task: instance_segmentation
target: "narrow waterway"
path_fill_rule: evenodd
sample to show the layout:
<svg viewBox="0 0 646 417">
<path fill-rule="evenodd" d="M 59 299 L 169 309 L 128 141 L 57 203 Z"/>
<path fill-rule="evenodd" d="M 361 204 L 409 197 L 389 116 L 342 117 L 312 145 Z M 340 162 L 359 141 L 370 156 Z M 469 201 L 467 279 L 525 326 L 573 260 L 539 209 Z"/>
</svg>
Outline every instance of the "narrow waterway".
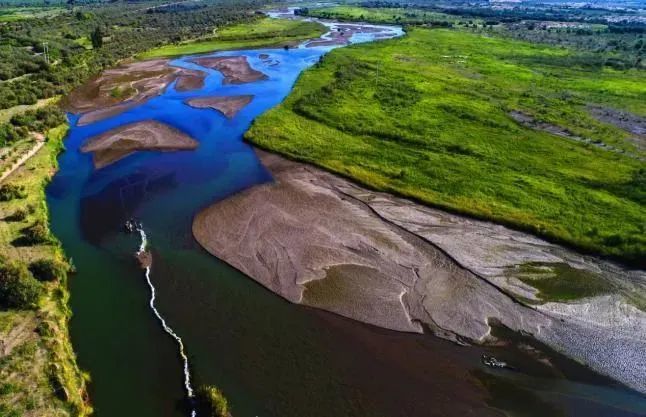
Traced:
<svg viewBox="0 0 646 417">
<path fill-rule="evenodd" d="M 47 190 L 53 229 L 79 271 L 71 280 L 72 337 L 81 367 L 91 373 L 90 395 L 98 417 L 144 417 L 189 416 L 192 410 L 186 394 L 204 383 L 218 386 L 228 398 L 235 416 L 283 417 L 376 416 L 503 415 L 499 409 L 511 410 L 517 415 L 633 416 L 646 414 L 646 399 L 563 358 L 556 357 L 557 370 L 534 365 L 519 350 L 496 348 L 494 354 L 527 364 L 521 372 L 495 371 L 480 365 L 481 348 L 461 347 L 428 335 L 414 335 L 382 330 L 327 313 L 288 303 L 201 249 L 190 234 L 193 215 L 206 205 L 271 178 L 242 136 L 254 118 L 284 100 L 300 73 L 318 61 L 332 46 L 307 48 L 231 51 L 216 56 L 245 56 L 252 67 L 266 74 L 268 79 L 247 84 L 223 85 L 221 73 L 189 63 L 189 56 L 175 60 L 173 64 L 208 72 L 203 89 L 180 93 L 171 86 L 162 95 L 114 117 L 84 126 L 75 126 L 77 116 L 71 116 L 72 126 L 59 160 L 61 168 Z M 153 119 L 173 126 L 199 141 L 197 150 L 178 152 L 139 152 L 98 171 L 93 169 L 90 155 L 79 153 L 79 147 L 91 137 L 123 124 Z M 191 108 L 183 101 L 193 97 L 253 94 L 253 101 L 231 120 L 212 110 Z M 133 255 L 141 245 L 139 236 L 122 233 L 123 222 L 133 216 L 143 221 L 153 262 L 150 271 L 142 271 Z M 356 34 L 356 41 L 372 40 L 369 32 Z M 401 28 L 392 28 L 390 36 L 401 34 Z"/>
</svg>

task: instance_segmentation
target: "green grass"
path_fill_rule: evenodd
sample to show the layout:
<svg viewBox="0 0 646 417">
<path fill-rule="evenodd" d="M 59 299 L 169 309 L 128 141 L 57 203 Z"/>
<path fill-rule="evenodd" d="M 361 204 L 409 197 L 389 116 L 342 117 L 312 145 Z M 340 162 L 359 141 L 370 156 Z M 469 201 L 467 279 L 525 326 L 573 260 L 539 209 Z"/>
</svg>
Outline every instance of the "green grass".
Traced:
<svg viewBox="0 0 646 417">
<path fill-rule="evenodd" d="M 87 50 L 92 49 L 93 49 L 93 47 L 91 39 L 87 36 L 77 38 L 74 42 L 76 43 L 80 46 Z"/>
<path fill-rule="evenodd" d="M 605 294 L 612 293 L 614 289 L 610 283 L 602 277 L 598 275 L 584 270 L 576 269 L 565 263 L 544 263 L 536 262 L 521 265 L 519 274 L 515 274 L 521 281 L 535 288 L 539 291 L 538 296 L 542 301 L 568 301 Z"/>
<path fill-rule="evenodd" d="M 304 73 L 284 103 L 259 118 L 245 136 L 258 146 L 326 168 L 378 190 L 393 192 L 433 206 L 509 225 L 590 252 L 606 255 L 643 266 L 646 258 L 646 165 L 637 159 L 518 125 L 508 114 L 515 109 L 567 129 L 577 135 L 607 143 L 644 157 L 627 139 L 628 133 L 595 120 L 587 113 L 585 105 L 591 103 L 625 109 L 646 117 L 646 72 L 579 67 L 577 52 L 453 30 L 412 28 L 405 38 L 348 47 L 332 51 L 316 66 Z"/>
<path fill-rule="evenodd" d="M 283 19 L 264 18 L 252 23 L 234 25 L 217 30 L 212 37 L 176 44 L 167 45 L 147 51 L 139 55 L 138 58 L 144 59 L 211 52 L 219 50 L 226 50 L 248 48 L 255 48 L 287 45 L 301 40 L 318 37 L 327 31 L 326 27 L 318 23 Z"/>
<path fill-rule="evenodd" d="M 4 8 L 0 10 L 0 23 L 5 22 L 11 22 L 28 19 L 51 17 L 64 12 L 65 8 L 47 7 L 44 8 L 40 7 L 16 7 L 14 8 Z"/>
<path fill-rule="evenodd" d="M 69 338 L 68 325 L 70 314 L 67 304 L 68 298 L 67 283 L 64 278 L 61 282 L 43 282 L 45 293 L 35 311 L 8 310 L 0 312 L 0 340 L 16 342 L 10 354 L 0 358 L 0 406 L 0 415 L 85 416 L 90 414 L 91 408 L 85 403 L 84 396 L 86 376 L 79 371 Z M 25 187 L 26 198 L 0 202 L 0 252 L 6 258 L 27 264 L 35 260 L 52 259 L 64 262 L 65 258 L 60 246 L 52 237 L 52 243 L 28 246 L 15 245 L 14 241 L 21 236 L 24 228 L 38 221 L 47 223 L 48 213 L 45 201 L 44 187 L 57 168 L 56 157 L 62 149 L 62 141 L 67 132 L 67 125 L 62 125 L 47 132 L 47 141 L 41 150 L 4 181 Z M 6 219 L 19 209 L 27 209 L 28 215 L 24 220 L 18 221 Z"/>
<path fill-rule="evenodd" d="M 408 24 L 428 24 L 440 22 L 449 22 L 453 24 L 470 21 L 474 23 L 481 23 L 481 19 L 463 18 L 442 13 L 419 9 L 411 8 L 366 8 L 354 6 L 333 6 L 335 7 L 315 8 L 309 9 L 308 16 L 332 19 L 343 21 L 361 21 L 375 23 Z"/>
</svg>

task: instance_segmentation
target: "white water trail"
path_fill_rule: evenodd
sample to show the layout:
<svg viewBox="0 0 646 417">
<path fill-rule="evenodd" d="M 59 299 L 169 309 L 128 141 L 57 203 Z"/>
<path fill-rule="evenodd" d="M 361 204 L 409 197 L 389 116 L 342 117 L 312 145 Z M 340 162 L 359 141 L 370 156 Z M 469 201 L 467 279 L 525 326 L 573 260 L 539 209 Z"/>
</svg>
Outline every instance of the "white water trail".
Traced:
<svg viewBox="0 0 646 417">
<path fill-rule="evenodd" d="M 175 339 L 179 347 L 179 352 L 183 362 L 184 380 L 184 384 L 187 395 L 191 403 L 191 417 L 196 417 L 196 411 L 193 403 L 194 395 L 194 391 L 191 384 L 191 378 L 188 358 L 185 352 L 183 341 L 166 322 L 155 306 L 156 290 L 150 278 L 151 266 L 147 266 L 145 270 L 145 275 L 147 283 L 151 291 L 151 295 L 149 303 L 150 307 L 161 324 L 165 332 Z M 141 226 L 136 229 L 139 231 L 141 238 L 141 243 L 137 254 L 140 255 L 146 250 L 147 242 L 147 236 Z"/>
</svg>

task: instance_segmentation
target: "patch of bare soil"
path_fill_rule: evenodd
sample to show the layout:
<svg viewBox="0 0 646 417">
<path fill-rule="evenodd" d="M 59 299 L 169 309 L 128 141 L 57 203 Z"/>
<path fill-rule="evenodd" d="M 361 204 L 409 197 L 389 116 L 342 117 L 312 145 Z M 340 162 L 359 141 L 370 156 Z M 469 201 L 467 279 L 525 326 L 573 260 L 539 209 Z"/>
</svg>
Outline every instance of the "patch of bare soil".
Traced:
<svg viewBox="0 0 646 417">
<path fill-rule="evenodd" d="M 205 249 L 289 301 L 319 308 L 374 325 L 401 331 L 422 332 L 421 322 L 438 335 L 459 342 L 483 342 L 491 339 L 491 322 L 496 321 L 513 330 L 526 333 L 580 361 L 641 391 L 646 391 L 645 369 L 622 366 L 633 362 L 646 348 L 646 315 L 616 293 L 567 303 L 527 301 L 533 290 L 514 277 L 513 266 L 536 262 L 565 262 L 575 268 L 595 271 L 612 281 L 632 282 L 641 288 L 646 282 L 644 271 L 627 271 L 606 262 L 577 254 L 529 235 L 489 223 L 465 218 L 426 207 L 383 193 L 373 192 L 319 169 L 259 151 L 261 161 L 274 177 L 274 182 L 253 187 L 204 209 L 194 218 L 193 235 Z"/>
<path fill-rule="evenodd" d="M 531 116 L 519 111 L 512 111 L 509 114 L 515 121 L 524 126 L 529 128 L 543 131 L 568 139 L 592 145 L 605 150 L 628 155 L 637 159 L 643 160 L 644 158 L 624 150 L 605 143 L 578 136 L 568 130 L 556 125 L 550 123 L 537 120 Z"/>
<path fill-rule="evenodd" d="M 198 147 L 198 142 L 182 132 L 170 126 L 153 120 L 149 120 L 121 126 L 91 138 L 81 147 L 81 152 L 88 153 L 93 153 L 93 161 L 96 169 L 102 168 L 119 160 L 137 151 L 152 150 L 161 151 L 189 150 Z"/>
<path fill-rule="evenodd" d="M 646 150 L 646 118 L 628 112 L 600 106 L 588 106 L 588 110 L 592 116 L 593 116 L 601 122 L 611 124 L 632 134 L 631 141 L 641 150 Z"/>
<path fill-rule="evenodd" d="M 112 69 L 108 69 L 68 95 L 63 105 L 69 111 L 75 113 L 84 113 L 78 121 L 79 125 L 87 124 L 116 115 L 142 103 L 151 98 L 161 94 L 168 85 L 178 78 L 189 78 L 182 82 L 182 88 L 191 89 L 201 87 L 199 79 L 205 77 L 202 72 L 170 66 L 168 59 L 156 59 L 158 60 L 138 61 L 124 64 Z"/>
<path fill-rule="evenodd" d="M 194 98 L 186 100 L 186 104 L 196 108 L 210 108 L 220 112 L 225 116 L 230 119 L 236 116 L 239 111 L 251 102 L 253 98 L 253 95 L 241 95 L 239 96 L 227 96 Z"/>
<path fill-rule="evenodd" d="M 243 56 L 234 56 L 232 57 L 202 57 L 191 60 L 193 62 L 204 67 L 216 70 L 222 73 L 224 77 L 223 84 L 239 84 L 253 82 L 269 78 L 265 74 L 252 68 L 248 62 L 247 57 Z"/>
<path fill-rule="evenodd" d="M 197 73 L 199 74 L 187 75 L 183 75 L 179 77 L 175 86 L 175 89 L 180 92 L 184 92 L 189 91 L 201 89 L 204 85 L 205 73 Z"/>
</svg>

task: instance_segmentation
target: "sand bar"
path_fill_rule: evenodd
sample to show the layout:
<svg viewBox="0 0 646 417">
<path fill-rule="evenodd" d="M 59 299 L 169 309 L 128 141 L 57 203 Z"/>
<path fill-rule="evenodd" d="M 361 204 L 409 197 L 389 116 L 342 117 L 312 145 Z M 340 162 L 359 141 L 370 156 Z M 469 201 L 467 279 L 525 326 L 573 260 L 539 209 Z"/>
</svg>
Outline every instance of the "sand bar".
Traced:
<svg viewBox="0 0 646 417">
<path fill-rule="evenodd" d="M 490 323 L 494 320 L 513 330 L 529 334 L 552 347 L 642 392 L 646 392 L 646 367 L 635 366 L 646 347 L 646 313 L 631 305 L 620 292 L 566 303 L 538 303 L 525 301 L 532 297 L 533 289 L 515 277 L 515 266 L 530 262 L 565 263 L 579 269 L 594 272 L 617 284 L 632 286 L 639 293 L 646 282 L 645 271 L 629 271 L 610 263 L 575 253 L 532 236 L 497 225 L 450 214 L 386 194 L 371 191 L 319 169 L 259 151 L 261 160 L 276 182 L 259 185 L 216 203 L 200 212 L 194 219 L 193 234 L 205 249 L 289 301 L 323 309 L 364 322 L 399 331 L 422 332 L 421 322 L 437 335 L 459 342 L 480 343 L 491 341 Z"/>
<path fill-rule="evenodd" d="M 196 108 L 210 108 L 220 112 L 225 116 L 230 119 L 236 116 L 239 111 L 251 102 L 253 98 L 253 95 L 242 95 L 238 96 L 226 96 L 204 97 L 194 98 L 186 100 L 186 104 Z"/>
<path fill-rule="evenodd" d="M 204 57 L 193 59 L 192 62 L 204 67 L 216 70 L 222 73 L 224 77 L 223 84 L 239 84 L 253 82 L 269 78 L 265 74 L 252 68 L 249 64 L 246 56 L 234 56 L 232 57 L 224 56 L 222 57 Z"/>
<path fill-rule="evenodd" d="M 93 153 L 93 161 L 96 169 L 102 168 L 119 160 L 137 151 L 152 150 L 161 151 L 189 150 L 198 147 L 198 142 L 182 132 L 170 126 L 153 120 L 149 120 L 121 126 L 91 138 L 80 148 L 81 152 L 88 153 Z"/>
</svg>

